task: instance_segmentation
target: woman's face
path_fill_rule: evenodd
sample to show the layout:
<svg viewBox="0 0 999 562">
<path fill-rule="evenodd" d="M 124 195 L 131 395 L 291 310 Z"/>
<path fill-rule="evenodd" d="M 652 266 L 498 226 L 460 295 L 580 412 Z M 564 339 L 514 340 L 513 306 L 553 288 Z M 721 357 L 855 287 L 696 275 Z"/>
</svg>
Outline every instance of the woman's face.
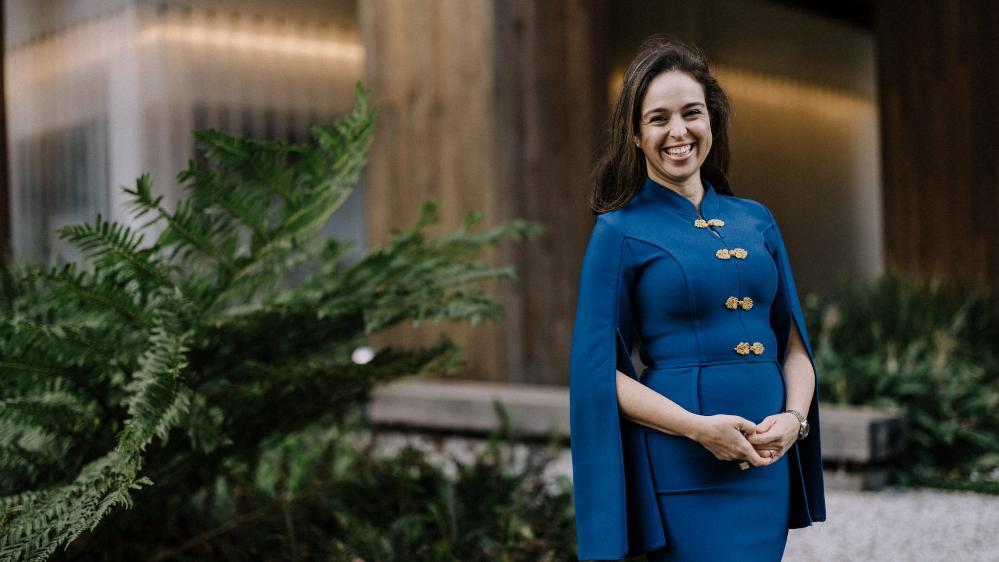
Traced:
<svg viewBox="0 0 999 562">
<path fill-rule="evenodd" d="M 711 148 L 712 136 L 709 117 L 702 85 L 686 73 L 679 71 L 670 71 L 659 74 L 651 81 L 641 105 L 640 114 L 640 137 L 634 140 L 645 155 L 648 175 L 661 184 L 671 186 L 685 186 L 695 190 L 700 188 L 700 168 Z"/>
</svg>

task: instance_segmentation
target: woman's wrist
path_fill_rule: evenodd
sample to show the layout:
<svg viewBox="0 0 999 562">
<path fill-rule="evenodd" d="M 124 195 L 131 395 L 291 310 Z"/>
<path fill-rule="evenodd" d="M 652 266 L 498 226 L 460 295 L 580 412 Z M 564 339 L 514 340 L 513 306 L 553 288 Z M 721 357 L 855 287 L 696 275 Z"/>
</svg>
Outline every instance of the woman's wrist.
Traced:
<svg viewBox="0 0 999 562">
<path fill-rule="evenodd" d="M 681 434 L 688 438 L 698 442 L 700 442 L 704 423 L 705 416 L 693 413 L 688 411 L 684 416 L 681 429 Z"/>
</svg>

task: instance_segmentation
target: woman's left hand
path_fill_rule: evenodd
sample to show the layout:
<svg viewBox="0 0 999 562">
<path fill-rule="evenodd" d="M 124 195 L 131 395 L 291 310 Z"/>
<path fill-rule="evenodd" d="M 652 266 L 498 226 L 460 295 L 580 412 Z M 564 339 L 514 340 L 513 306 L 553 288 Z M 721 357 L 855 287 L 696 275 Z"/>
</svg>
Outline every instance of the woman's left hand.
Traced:
<svg viewBox="0 0 999 562">
<path fill-rule="evenodd" d="M 781 413 L 768 416 L 758 423 L 756 433 L 748 435 L 747 438 L 760 455 L 766 457 L 770 454 L 764 451 L 775 450 L 774 456 L 778 457 L 784 454 L 797 440 L 801 423 L 792 413 Z"/>
</svg>

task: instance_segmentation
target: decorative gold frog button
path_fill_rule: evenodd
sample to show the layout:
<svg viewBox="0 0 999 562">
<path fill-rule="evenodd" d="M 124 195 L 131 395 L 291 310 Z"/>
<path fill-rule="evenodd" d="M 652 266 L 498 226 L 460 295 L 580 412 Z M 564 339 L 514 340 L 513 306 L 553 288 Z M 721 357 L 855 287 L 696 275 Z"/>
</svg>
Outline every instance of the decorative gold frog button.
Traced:
<svg viewBox="0 0 999 562">
<path fill-rule="evenodd" d="M 754 342 L 751 346 L 748 342 L 741 342 L 733 348 L 735 351 L 741 355 L 747 355 L 751 352 L 757 355 L 761 355 L 764 351 L 764 347 L 762 343 L 758 342 Z"/>
<path fill-rule="evenodd" d="M 712 226 L 721 227 L 725 225 L 724 221 L 720 219 L 709 219 L 707 220 L 699 218 L 694 221 L 694 226 L 698 228 L 706 228 Z"/>
<path fill-rule="evenodd" d="M 734 310 L 740 307 L 744 310 L 750 310 L 754 304 L 752 299 L 749 297 L 744 297 L 742 300 L 734 296 L 730 296 L 725 302 L 726 308 Z"/>
<path fill-rule="evenodd" d="M 737 248 L 729 249 L 723 248 L 716 251 L 715 255 L 717 259 L 727 260 L 733 257 L 740 259 L 744 259 L 748 256 L 748 252 L 742 248 Z"/>
</svg>

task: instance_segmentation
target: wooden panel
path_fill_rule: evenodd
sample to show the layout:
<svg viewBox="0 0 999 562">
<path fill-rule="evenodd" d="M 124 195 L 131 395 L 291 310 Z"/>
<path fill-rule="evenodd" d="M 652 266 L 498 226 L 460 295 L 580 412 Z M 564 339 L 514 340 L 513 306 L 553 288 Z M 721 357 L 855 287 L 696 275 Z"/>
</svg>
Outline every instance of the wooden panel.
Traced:
<svg viewBox="0 0 999 562">
<path fill-rule="evenodd" d="M 408 227 L 416 221 L 422 202 L 435 197 L 441 204 L 442 223 L 428 231 L 433 236 L 455 229 L 469 209 L 477 209 L 486 213 L 484 223 L 494 224 L 498 219 L 495 209 L 496 182 L 493 161 L 492 3 L 487 0 L 367 0 L 358 4 L 366 56 L 364 85 L 373 90 L 373 101 L 381 108 L 365 180 L 364 192 L 367 239 L 369 246 L 386 242 L 390 228 Z M 430 345 L 438 336 L 443 331 L 462 347 L 469 366 L 465 378 L 498 379 L 503 367 L 499 325 L 489 323 L 472 328 L 466 324 L 446 326 L 397 327 L 375 338 L 374 345 Z"/>
<path fill-rule="evenodd" d="M 0 264 L 4 264 L 10 255 L 11 247 L 11 231 L 9 175 L 9 161 L 7 138 L 6 78 L 6 63 L 0 66 Z M 0 46 L 5 45 L 5 38 L 6 18 L 4 12 L 4 6 L 0 3 Z"/>
<path fill-rule="evenodd" d="M 602 44 L 603 0 L 555 0 L 547 2 L 467 0 L 374 0 L 360 3 L 362 33 L 366 51 L 365 80 L 382 109 L 364 187 L 369 243 L 384 242 L 389 228 L 411 225 L 421 202 L 431 196 L 441 200 L 444 223 L 436 232 L 453 229 L 469 209 L 484 210 L 488 224 L 516 217 L 542 222 L 548 233 L 529 242 L 508 243 L 489 257 L 493 264 L 514 265 L 521 281 L 491 284 L 490 290 L 504 305 L 504 322 L 480 327 L 456 326 L 446 331 L 465 349 L 469 367 L 462 378 L 557 383 L 567 383 L 569 347 L 580 260 L 593 218 L 586 206 L 586 180 L 595 150 L 599 125 L 606 115 L 604 50 Z M 431 325 L 425 329 L 399 328 L 375 343 L 429 343 L 440 329 Z"/>
<path fill-rule="evenodd" d="M 949 0 L 937 2 L 912 2 L 908 0 L 884 0 L 875 2 L 879 59 L 879 88 L 881 109 L 886 257 L 890 265 L 924 276 L 937 276 L 943 279 L 971 278 L 991 282 L 999 275 L 999 114 L 994 107 L 999 95 L 999 12 L 991 0 Z"/>
<path fill-rule="evenodd" d="M 544 2 L 521 0 L 496 3 L 497 121 L 497 143 L 502 214 L 542 222 L 548 231 L 530 244 L 507 247 L 504 260 L 515 264 L 523 280 L 519 285 L 505 287 L 509 315 L 504 327 L 511 369 L 507 380 L 544 383 L 567 383 L 569 352 L 580 262 L 594 217 L 586 205 L 589 175 L 607 112 L 606 84 L 608 71 L 605 24 L 607 8 L 603 0 L 552 0 Z"/>
</svg>

